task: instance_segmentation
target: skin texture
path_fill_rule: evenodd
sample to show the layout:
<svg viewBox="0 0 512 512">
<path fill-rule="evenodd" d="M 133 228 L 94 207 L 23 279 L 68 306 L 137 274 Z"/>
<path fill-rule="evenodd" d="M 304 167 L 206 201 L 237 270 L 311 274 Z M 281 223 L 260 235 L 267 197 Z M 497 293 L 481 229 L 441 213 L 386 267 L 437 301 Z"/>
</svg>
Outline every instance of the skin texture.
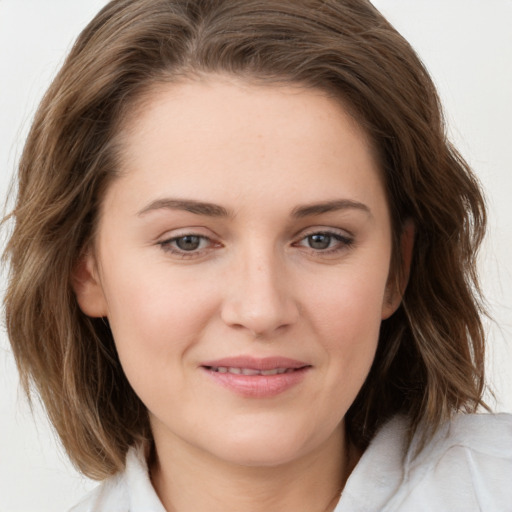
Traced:
<svg viewBox="0 0 512 512">
<path fill-rule="evenodd" d="M 126 122 L 121 138 L 125 148 L 120 177 L 106 190 L 95 243 L 76 271 L 75 290 L 84 313 L 108 318 L 125 373 L 149 412 L 158 457 L 152 470 L 155 487 L 168 511 L 229 510 L 327 510 L 343 485 L 358 456 L 345 443 L 343 417 L 362 386 L 374 358 L 381 320 L 393 314 L 401 298 L 388 284 L 391 249 L 391 224 L 385 193 L 373 153 L 365 135 L 340 103 L 318 91 L 288 86 L 256 85 L 217 77 L 155 88 L 141 108 Z M 247 397 L 221 385 L 202 367 L 203 362 L 232 356 L 287 357 L 309 365 L 301 382 L 270 397 Z M 212 203 L 226 211 L 201 210 L 178 202 L 185 200 Z M 303 207 L 329 203 L 328 212 Z M 198 239 L 178 239 L 186 235 L 203 237 Z"/>
</svg>

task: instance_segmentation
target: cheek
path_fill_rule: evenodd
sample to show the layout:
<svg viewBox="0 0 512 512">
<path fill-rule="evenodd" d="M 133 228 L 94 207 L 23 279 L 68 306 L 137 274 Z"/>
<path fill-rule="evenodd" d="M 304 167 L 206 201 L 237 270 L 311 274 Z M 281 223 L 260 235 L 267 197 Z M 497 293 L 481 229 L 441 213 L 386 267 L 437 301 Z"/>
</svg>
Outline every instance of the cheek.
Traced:
<svg viewBox="0 0 512 512">
<path fill-rule="evenodd" d="M 128 281 L 123 280 L 112 282 L 113 298 L 109 305 L 109 320 L 122 368 L 130 384 L 149 411 L 162 411 L 162 403 L 174 410 L 183 406 L 181 397 L 186 397 L 193 384 L 190 380 L 191 354 L 201 339 L 203 331 L 215 309 L 215 298 L 193 281 L 186 286 L 179 286 L 179 280 L 166 279 L 161 273 L 159 281 L 154 282 L 146 272 Z"/>
<path fill-rule="evenodd" d="M 304 302 L 303 315 L 310 321 L 303 328 L 309 330 L 307 339 L 315 339 L 321 346 L 321 355 L 317 365 L 324 370 L 319 374 L 319 384 L 316 392 L 311 398 L 309 408 L 313 427 L 312 431 L 318 427 L 318 418 L 321 418 L 321 432 L 325 435 L 335 429 L 340 423 L 362 387 L 373 362 L 378 343 L 381 320 L 381 311 L 387 273 L 385 268 L 377 272 L 367 269 L 361 273 L 354 267 L 342 269 L 329 279 L 317 279 L 309 283 L 311 292 L 307 304 Z"/>
<path fill-rule="evenodd" d="M 332 339 L 340 336 L 348 342 L 357 344 L 359 339 L 362 343 L 371 334 L 377 333 L 380 326 L 383 306 L 385 302 L 387 275 L 387 267 L 372 269 L 366 266 L 360 269 L 354 266 L 342 269 L 330 281 L 327 286 L 318 286 L 318 281 L 310 283 L 311 297 L 309 301 L 311 316 L 316 319 L 317 327 L 327 332 L 327 338 Z"/>
<path fill-rule="evenodd" d="M 110 277 L 104 285 L 108 306 L 108 318 L 123 367 L 128 376 L 137 374 L 150 375 L 159 367 L 175 366 L 179 361 L 196 343 L 209 320 L 218 308 L 217 292 L 210 280 L 199 279 L 191 273 L 166 272 L 165 266 L 125 265 L 119 265 L 104 273 Z"/>
<path fill-rule="evenodd" d="M 341 384 L 346 391 L 346 398 L 353 399 L 362 385 L 373 361 L 378 342 L 381 322 L 382 307 L 385 297 L 387 269 L 383 266 L 380 271 L 366 269 L 360 273 L 354 268 L 349 269 L 332 282 L 330 286 L 315 290 L 310 301 L 309 315 L 312 320 L 312 325 L 323 345 L 330 364 L 331 371 L 329 377 L 331 386 L 338 389 Z"/>
<path fill-rule="evenodd" d="M 373 361 L 378 342 L 381 321 L 380 316 L 380 310 L 381 304 L 362 293 L 359 296 L 352 294 L 339 304 L 337 308 L 331 307 L 328 318 L 324 321 L 324 333 L 323 337 L 332 367 L 339 373 L 332 378 L 337 379 L 342 378 L 345 386 L 352 388 L 357 391 L 364 381 Z"/>
</svg>

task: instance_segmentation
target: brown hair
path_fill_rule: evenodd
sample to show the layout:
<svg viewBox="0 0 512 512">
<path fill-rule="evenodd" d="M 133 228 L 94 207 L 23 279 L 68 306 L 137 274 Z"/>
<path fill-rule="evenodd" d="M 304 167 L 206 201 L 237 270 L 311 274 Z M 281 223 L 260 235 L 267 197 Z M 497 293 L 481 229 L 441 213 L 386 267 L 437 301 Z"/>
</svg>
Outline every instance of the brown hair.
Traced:
<svg viewBox="0 0 512 512">
<path fill-rule="evenodd" d="M 400 309 L 383 323 L 376 358 L 364 385 L 345 418 L 351 440 L 363 449 L 382 423 L 398 411 L 411 417 L 412 433 L 420 424 L 427 425 L 427 437 L 456 410 L 474 411 L 482 403 L 484 343 L 475 256 L 485 230 L 485 210 L 482 196 L 471 170 L 446 139 L 440 106 L 433 83 L 411 47 L 367 0 L 115 0 L 109 3 L 83 31 L 39 107 L 19 163 L 17 203 L 13 212 L 14 228 L 4 256 L 10 260 L 10 281 L 5 301 L 8 332 L 26 392 L 34 384 L 72 461 L 86 476 L 101 479 L 122 469 L 127 448 L 138 440 L 151 439 L 147 411 L 123 375 L 108 324 L 102 319 L 88 318 L 79 310 L 71 284 L 72 269 L 94 235 L 97 213 L 104 191 L 116 175 L 119 150 L 115 135 L 127 112 L 156 82 L 169 82 L 199 74 L 220 73 L 269 82 L 288 82 L 325 90 L 341 99 L 368 133 L 378 153 L 388 195 L 394 229 L 394 268 L 399 269 L 400 238 L 404 222 L 411 218 L 417 230 L 410 277 Z"/>
</svg>

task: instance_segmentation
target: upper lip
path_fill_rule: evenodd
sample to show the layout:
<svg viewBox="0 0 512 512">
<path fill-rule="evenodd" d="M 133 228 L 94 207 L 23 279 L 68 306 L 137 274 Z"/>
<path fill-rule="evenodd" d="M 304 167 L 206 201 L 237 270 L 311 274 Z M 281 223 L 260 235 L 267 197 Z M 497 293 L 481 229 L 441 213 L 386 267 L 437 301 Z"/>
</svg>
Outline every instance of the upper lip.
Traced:
<svg viewBox="0 0 512 512">
<path fill-rule="evenodd" d="M 265 370 L 271 370 L 280 368 L 295 369 L 306 367 L 311 365 L 302 361 L 297 360 L 285 357 L 268 357 L 260 358 L 249 356 L 234 356 L 236 357 L 221 358 L 221 359 L 206 361 L 200 364 L 203 367 L 212 367 L 217 368 L 221 367 L 242 368 L 264 371 Z"/>
</svg>

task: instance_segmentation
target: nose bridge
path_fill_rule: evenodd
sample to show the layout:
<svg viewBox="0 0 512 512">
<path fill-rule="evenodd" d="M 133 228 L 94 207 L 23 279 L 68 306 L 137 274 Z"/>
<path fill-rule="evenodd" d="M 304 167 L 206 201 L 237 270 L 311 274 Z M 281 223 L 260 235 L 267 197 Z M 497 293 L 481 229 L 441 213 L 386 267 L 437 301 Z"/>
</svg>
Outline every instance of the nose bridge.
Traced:
<svg viewBox="0 0 512 512">
<path fill-rule="evenodd" d="M 267 335 L 279 328 L 294 323 L 298 317 L 298 311 L 289 282 L 286 278 L 286 265 L 278 251 L 268 242 L 249 244 L 246 249 L 239 252 L 233 266 L 229 279 L 228 292 L 225 298 L 222 314 L 224 320 L 228 325 L 246 329 L 256 336 Z"/>
</svg>

